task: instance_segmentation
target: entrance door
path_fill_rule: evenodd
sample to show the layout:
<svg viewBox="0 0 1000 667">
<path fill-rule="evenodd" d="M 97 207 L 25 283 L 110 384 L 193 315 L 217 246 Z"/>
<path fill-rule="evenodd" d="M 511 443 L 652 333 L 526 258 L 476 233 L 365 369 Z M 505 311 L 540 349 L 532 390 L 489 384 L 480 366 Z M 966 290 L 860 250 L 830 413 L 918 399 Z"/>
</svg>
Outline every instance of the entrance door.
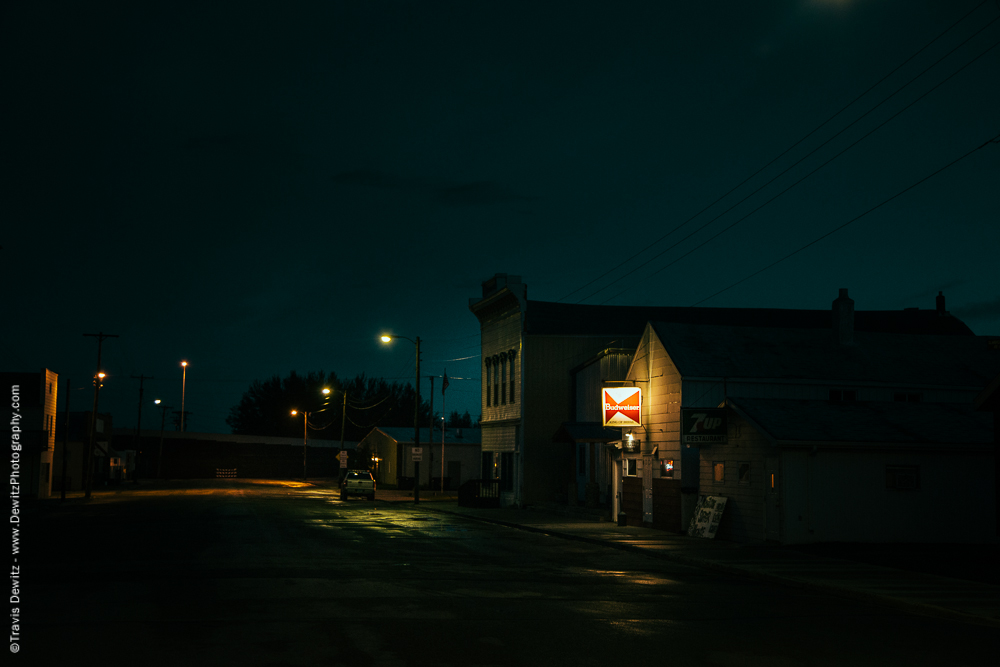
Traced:
<svg viewBox="0 0 1000 667">
<path fill-rule="evenodd" d="M 770 457 L 765 459 L 765 470 L 766 474 L 765 485 L 765 539 L 772 541 L 781 541 L 780 523 L 779 462 L 778 457 Z"/>
<path fill-rule="evenodd" d="M 643 481 L 641 477 L 632 477 L 628 476 L 623 478 L 622 493 L 622 507 L 626 515 L 627 525 L 634 526 L 643 526 Z"/>
</svg>

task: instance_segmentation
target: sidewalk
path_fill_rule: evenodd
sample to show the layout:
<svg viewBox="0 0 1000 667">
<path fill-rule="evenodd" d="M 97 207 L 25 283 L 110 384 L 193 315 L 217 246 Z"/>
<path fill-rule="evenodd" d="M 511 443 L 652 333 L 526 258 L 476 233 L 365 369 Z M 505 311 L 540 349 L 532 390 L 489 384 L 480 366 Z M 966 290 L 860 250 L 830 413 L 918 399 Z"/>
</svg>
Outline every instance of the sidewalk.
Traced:
<svg viewBox="0 0 1000 667">
<path fill-rule="evenodd" d="M 592 516 L 556 513 L 550 509 L 484 509 L 458 507 L 457 501 L 441 499 L 429 502 L 421 492 L 420 508 L 571 540 L 583 541 L 737 575 L 742 575 L 808 590 L 886 604 L 904 611 L 947 618 L 987 626 L 1000 627 L 1000 586 L 933 575 L 812 554 L 783 547 L 760 544 L 745 544 L 698 538 L 657 530 L 628 526 L 620 527 L 614 522 L 595 520 Z M 385 492 L 394 496 L 380 499 L 391 502 L 413 502 L 401 492 Z"/>
</svg>

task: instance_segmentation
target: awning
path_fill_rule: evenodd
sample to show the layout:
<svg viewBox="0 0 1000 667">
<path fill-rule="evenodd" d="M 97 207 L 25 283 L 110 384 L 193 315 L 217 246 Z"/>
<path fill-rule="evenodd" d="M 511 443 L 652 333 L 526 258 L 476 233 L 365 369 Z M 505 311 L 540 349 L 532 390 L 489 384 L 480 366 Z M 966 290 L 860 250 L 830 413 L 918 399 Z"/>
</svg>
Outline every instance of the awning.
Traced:
<svg viewBox="0 0 1000 667">
<path fill-rule="evenodd" d="M 564 422 L 553 436 L 553 442 L 580 443 L 605 443 L 621 440 L 621 429 L 604 428 L 600 422 Z"/>
</svg>

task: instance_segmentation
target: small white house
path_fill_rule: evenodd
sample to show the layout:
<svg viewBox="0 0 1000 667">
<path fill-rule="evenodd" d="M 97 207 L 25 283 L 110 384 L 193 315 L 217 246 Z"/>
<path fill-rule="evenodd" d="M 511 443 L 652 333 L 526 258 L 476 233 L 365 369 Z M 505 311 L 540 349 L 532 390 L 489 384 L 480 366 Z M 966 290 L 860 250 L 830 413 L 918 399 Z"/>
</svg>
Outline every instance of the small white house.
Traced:
<svg viewBox="0 0 1000 667">
<path fill-rule="evenodd" d="M 378 483 L 396 485 L 400 488 L 412 488 L 416 470 L 415 463 L 419 463 L 420 483 L 422 488 L 428 489 L 433 481 L 435 488 L 439 488 L 441 478 L 444 477 L 445 489 L 456 490 L 463 481 L 483 477 L 482 464 L 481 431 L 477 428 L 447 428 L 442 442 L 441 431 L 435 431 L 433 440 L 428 442 L 422 439 L 419 444 L 419 453 L 414 452 L 414 429 L 410 427 L 376 427 L 360 441 L 358 446 L 359 456 L 366 457 Z M 420 434 L 425 437 L 428 432 L 424 431 Z"/>
</svg>

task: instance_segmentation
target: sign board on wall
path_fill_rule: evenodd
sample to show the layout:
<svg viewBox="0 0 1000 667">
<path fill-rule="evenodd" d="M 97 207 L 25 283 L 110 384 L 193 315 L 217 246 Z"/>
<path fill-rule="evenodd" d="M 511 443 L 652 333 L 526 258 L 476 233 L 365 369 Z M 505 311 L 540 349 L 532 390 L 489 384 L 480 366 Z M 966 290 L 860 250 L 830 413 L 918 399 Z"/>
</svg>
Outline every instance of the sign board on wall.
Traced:
<svg viewBox="0 0 1000 667">
<path fill-rule="evenodd" d="M 641 426 L 641 387 L 604 387 L 602 391 L 603 423 L 604 427 L 626 427 Z"/>
<path fill-rule="evenodd" d="M 688 535 L 693 537 L 714 538 L 718 530 L 719 524 L 727 501 L 726 497 L 709 496 L 701 495 L 698 500 L 688 528 Z"/>
<path fill-rule="evenodd" d="M 683 444 L 727 444 L 727 427 L 726 412 L 725 408 L 682 408 L 682 424 L 681 435 Z"/>
</svg>

